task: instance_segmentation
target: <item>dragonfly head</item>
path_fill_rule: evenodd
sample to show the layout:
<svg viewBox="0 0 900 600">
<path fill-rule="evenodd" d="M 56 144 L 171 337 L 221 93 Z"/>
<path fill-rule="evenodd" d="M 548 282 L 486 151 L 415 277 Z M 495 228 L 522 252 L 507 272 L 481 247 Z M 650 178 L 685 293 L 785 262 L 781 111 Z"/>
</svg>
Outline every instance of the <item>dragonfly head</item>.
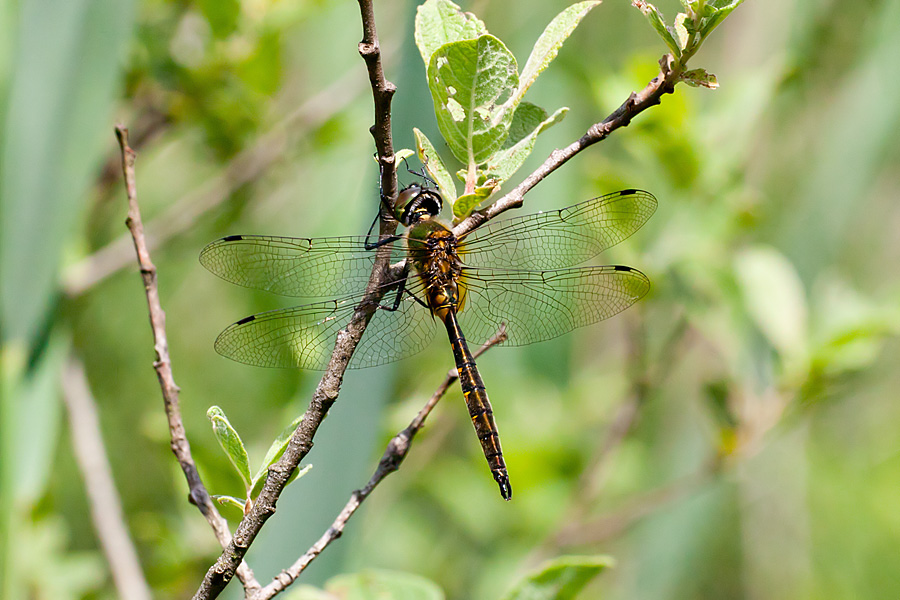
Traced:
<svg viewBox="0 0 900 600">
<path fill-rule="evenodd" d="M 403 225 L 408 227 L 420 221 L 429 219 L 439 214 L 442 208 L 443 201 L 441 196 L 436 190 L 423 187 L 417 184 L 412 184 L 400 191 L 395 208 L 395 216 Z"/>
</svg>

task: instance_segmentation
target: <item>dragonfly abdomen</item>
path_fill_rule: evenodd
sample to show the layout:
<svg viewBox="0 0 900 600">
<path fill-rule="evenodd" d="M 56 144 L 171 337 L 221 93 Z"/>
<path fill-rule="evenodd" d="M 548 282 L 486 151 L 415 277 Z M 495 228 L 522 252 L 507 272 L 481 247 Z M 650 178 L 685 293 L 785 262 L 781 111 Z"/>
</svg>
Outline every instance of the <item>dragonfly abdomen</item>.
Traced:
<svg viewBox="0 0 900 600">
<path fill-rule="evenodd" d="M 492 474 L 500 489 L 501 496 L 506 500 L 510 500 L 512 495 L 507 468 L 504 460 L 498 431 L 493 416 L 493 411 L 483 382 L 477 368 L 474 358 L 469 350 L 464 336 L 460 328 L 455 309 L 452 308 L 446 312 L 444 320 L 453 352 L 461 387 L 473 425 Z"/>
</svg>

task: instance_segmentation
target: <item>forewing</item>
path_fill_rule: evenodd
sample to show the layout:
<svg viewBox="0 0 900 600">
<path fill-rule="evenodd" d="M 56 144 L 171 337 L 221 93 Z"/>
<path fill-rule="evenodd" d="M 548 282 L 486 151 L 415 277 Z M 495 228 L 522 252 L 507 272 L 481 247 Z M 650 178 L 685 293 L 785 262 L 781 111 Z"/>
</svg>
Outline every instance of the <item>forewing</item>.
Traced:
<svg viewBox="0 0 900 600">
<path fill-rule="evenodd" d="M 505 323 L 508 337 L 507 345 L 518 346 L 551 339 L 576 329 L 610 317 L 628 308 L 649 291 L 650 283 L 646 276 L 638 270 L 622 266 L 597 266 L 541 271 L 489 269 L 465 269 L 462 280 L 466 289 L 466 302 L 460 314 L 460 322 L 467 339 L 474 343 L 481 343 L 496 332 L 501 323 Z"/>
<path fill-rule="evenodd" d="M 488 223 L 472 231 L 462 242 L 462 259 L 467 266 L 480 268 L 534 269 L 557 269 L 579 264 L 627 238 L 640 228 L 656 210 L 657 202 L 654 196 L 646 191 L 630 189 L 606 195 L 556 211 L 542 212 Z"/>
<path fill-rule="evenodd" d="M 261 313 L 241 320 L 225 329 L 215 342 L 215 349 L 222 355 L 241 363 L 266 367 L 296 367 L 305 369 L 322 370 L 326 368 L 333 351 L 338 331 L 347 325 L 363 297 L 356 295 L 340 299 Z M 362 368 L 384 364 L 414 355 L 424 349 L 433 337 L 434 321 L 429 311 L 420 305 L 410 295 L 405 295 L 396 310 L 377 308 L 350 362 L 350 368 Z M 392 306 L 397 292 L 391 290 L 382 300 L 383 305 Z"/>
<path fill-rule="evenodd" d="M 363 292 L 370 276 L 376 252 L 365 248 L 365 237 L 299 238 L 246 235 L 233 235 L 214 241 L 204 248 L 200 256 L 200 263 L 214 274 L 229 282 L 286 296 L 309 297 L 340 296 Z"/>
</svg>

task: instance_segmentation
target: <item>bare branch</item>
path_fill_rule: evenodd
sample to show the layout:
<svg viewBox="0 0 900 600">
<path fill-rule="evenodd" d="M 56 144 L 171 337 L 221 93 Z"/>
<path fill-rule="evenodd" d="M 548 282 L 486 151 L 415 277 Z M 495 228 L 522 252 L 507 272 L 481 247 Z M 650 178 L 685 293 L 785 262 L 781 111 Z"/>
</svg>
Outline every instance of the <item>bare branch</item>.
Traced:
<svg viewBox="0 0 900 600">
<path fill-rule="evenodd" d="M 237 528 L 231 542 L 207 572 L 194 598 L 200 600 L 217 597 L 233 576 L 237 567 L 266 521 L 275 511 L 275 505 L 291 474 L 311 449 L 316 431 L 338 397 L 344 373 L 355 350 L 384 293 L 384 283 L 388 280 L 391 245 L 387 244 L 376 249 L 376 257 L 363 301 L 359 304 L 348 326 L 339 332 L 331 359 L 296 432 L 289 442 L 281 458 L 269 468 L 267 479 L 258 497 Z M 366 62 L 375 105 L 375 123 L 371 130 L 376 145 L 381 177 L 381 192 L 383 200 L 394 201 L 397 193 L 396 173 L 391 134 L 390 103 L 396 87 L 384 78 L 380 48 L 375 27 L 374 12 L 371 0 L 359 0 L 363 27 L 363 39 L 359 46 L 360 53 Z M 396 221 L 381 210 L 380 235 L 392 235 L 396 229 Z"/>
<path fill-rule="evenodd" d="M 171 363 L 169 356 L 164 312 L 159 297 L 156 268 L 151 260 L 144 235 L 140 212 L 137 201 L 134 162 L 135 154 L 128 144 L 128 129 L 117 125 L 116 134 L 121 150 L 125 182 L 129 208 L 126 224 L 131 234 L 136 252 L 147 299 L 156 356 L 154 366 L 162 391 L 171 439 L 170 445 L 186 477 L 190 492 L 190 501 L 197 506 L 212 527 L 218 541 L 225 548 L 232 541 L 226 520 L 219 514 L 202 482 L 192 457 L 189 443 L 186 436 L 180 411 L 179 389 L 174 380 Z M 247 592 L 254 591 L 260 587 L 248 565 L 241 563 L 237 573 Z"/>
<path fill-rule="evenodd" d="M 121 502 L 113 479 L 112 472 L 102 437 L 96 405 L 92 396 L 82 364 L 72 357 L 65 367 L 63 374 L 63 398 L 68 411 L 74 453 L 85 484 L 93 525 L 110 570 L 119 597 L 125 600 L 150 600 L 152 595 L 141 568 L 137 553 L 124 520 Z"/>
<path fill-rule="evenodd" d="M 392 142 L 391 119 L 391 102 L 397 86 L 385 79 L 382 63 L 380 43 L 377 34 L 372 0 L 359 0 L 363 30 L 363 38 L 358 47 L 360 54 L 365 61 L 373 94 L 375 118 L 375 123 L 370 129 L 375 142 L 381 178 L 381 194 L 383 199 L 393 201 L 397 194 L 396 166 Z M 391 222 L 393 215 L 388 215 Z"/>
<path fill-rule="evenodd" d="M 414 437 L 422 428 L 426 418 L 454 382 L 458 380 L 458 373 L 456 369 L 451 369 L 428 401 L 405 429 L 393 437 L 388 444 L 376 470 L 364 488 L 354 491 L 347 503 L 333 523 L 314 545 L 289 568 L 283 571 L 258 593 L 252 600 L 268 600 L 292 584 L 313 560 L 331 543 L 340 537 L 347 523 L 362 503 L 382 480 L 397 470 L 407 455 Z M 503 342 L 507 339 L 505 326 L 501 326 L 500 330 L 482 345 L 474 354 L 475 359 L 492 347 Z"/>
<path fill-rule="evenodd" d="M 605 139 L 618 128 L 627 126 L 635 116 L 652 106 L 659 104 L 663 95 L 674 92 L 674 87 L 683 71 L 683 64 L 676 63 L 671 55 L 667 54 L 660 59 L 660 73 L 639 92 L 632 92 L 628 99 L 604 120 L 591 126 L 581 138 L 563 149 L 554 150 L 547 159 L 518 186 L 489 206 L 472 214 L 457 225 L 453 230 L 454 235 L 461 237 L 485 222 L 512 208 L 517 208 L 522 205 L 525 194 L 550 174 L 586 148 Z"/>
</svg>

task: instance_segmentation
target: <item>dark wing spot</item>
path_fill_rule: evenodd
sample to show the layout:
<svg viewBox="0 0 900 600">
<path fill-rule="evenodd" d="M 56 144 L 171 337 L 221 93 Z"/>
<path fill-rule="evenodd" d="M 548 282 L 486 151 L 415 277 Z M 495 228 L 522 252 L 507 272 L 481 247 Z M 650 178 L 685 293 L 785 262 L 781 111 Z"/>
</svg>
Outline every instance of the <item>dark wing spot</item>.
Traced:
<svg viewBox="0 0 900 600">
<path fill-rule="evenodd" d="M 254 316 L 249 316 L 247 317 L 242 319 L 238 321 L 235 325 L 242 325 L 252 321 L 257 317 Z"/>
<path fill-rule="evenodd" d="M 222 237 L 222 241 L 226 242 L 239 241 L 243 239 L 243 235 L 230 235 L 223 238 Z"/>
</svg>

